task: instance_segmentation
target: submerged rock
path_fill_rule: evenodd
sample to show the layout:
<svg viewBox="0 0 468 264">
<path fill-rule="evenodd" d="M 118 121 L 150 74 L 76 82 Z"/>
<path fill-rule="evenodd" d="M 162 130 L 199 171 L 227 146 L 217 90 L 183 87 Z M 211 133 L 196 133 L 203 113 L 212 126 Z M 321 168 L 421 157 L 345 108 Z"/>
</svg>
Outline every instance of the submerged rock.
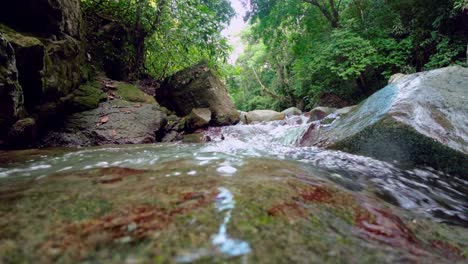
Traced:
<svg viewBox="0 0 468 264">
<path fill-rule="evenodd" d="M 77 113 L 72 115 L 65 120 L 62 129 L 49 133 L 43 141 L 45 146 L 88 146 L 112 144 L 133 144 L 152 143 L 156 142 L 156 134 L 164 125 L 166 121 L 166 114 L 155 104 L 140 104 L 119 100 L 115 100 L 110 102 L 101 103 L 98 108 L 88 111 Z"/>
<path fill-rule="evenodd" d="M 174 263 L 178 262 L 203 263 L 432 263 L 466 263 L 468 229 L 458 226 L 445 224 L 423 217 L 415 210 L 405 210 L 389 204 L 370 192 L 347 189 L 324 177 L 325 172 L 292 161 L 251 157 L 246 159 L 206 153 L 199 156 L 178 152 L 183 148 L 187 151 L 195 146 L 191 144 L 179 146 L 135 146 L 95 148 L 54 153 L 49 150 L 36 150 L 34 158 L 52 166 L 68 166 L 59 171 L 50 168 L 38 174 L 44 176 L 36 177 L 0 178 L 0 263 L 105 263 L 109 262 L 136 263 Z M 25 152 L 19 155 L 26 161 L 32 158 L 30 153 Z M 22 164 L 19 158 L 14 164 Z"/>
<path fill-rule="evenodd" d="M 247 121 L 247 123 L 264 122 L 280 120 L 284 120 L 285 119 L 285 115 L 284 113 L 280 113 L 272 110 L 255 110 L 247 113 L 246 117 Z"/>
<path fill-rule="evenodd" d="M 216 125 L 231 125 L 239 122 L 239 115 L 235 108 L 231 99 L 229 98 L 226 87 L 205 62 L 199 64 L 179 72 L 170 77 L 164 81 L 156 92 L 156 99 L 162 105 L 175 112 L 180 116 L 187 116 L 195 108 L 209 108 L 213 115 L 212 116 L 211 124 Z"/>
<path fill-rule="evenodd" d="M 468 170 L 468 125 L 467 121 L 468 111 L 467 99 L 468 95 L 468 69 L 461 67 L 450 67 L 411 75 L 389 85 L 373 95 L 365 101 L 352 112 L 327 127 L 312 125 L 302 138 L 302 146 L 318 146 L 375 157 L 382 160 L 391 161 L 397 161 L 407 164 L 422 164 L 434 167 L 451 173 L 466 174 Z"/>
</svg>

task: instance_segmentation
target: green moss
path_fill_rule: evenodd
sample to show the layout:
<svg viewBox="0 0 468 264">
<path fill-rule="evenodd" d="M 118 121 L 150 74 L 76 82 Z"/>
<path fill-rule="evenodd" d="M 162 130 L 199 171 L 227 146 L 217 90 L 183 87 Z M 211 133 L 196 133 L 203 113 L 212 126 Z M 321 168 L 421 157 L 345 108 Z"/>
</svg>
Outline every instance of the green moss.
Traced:
<svg viewBox="0 0 468 264">
<path fill-rule="evenodd" d="M 126 100 L 132 102 L 136 102 L 153 104 L 156 103 L 155 98 L 145 93 L 139 89 L 139 88 L 132 84 L 128 83 L 119 82 L 118 84 L 117 82 L 117 94 L 124 100 Z"/>
<path fill-rule="evenodd" d="M 37 38 L 24 35 L 2 24 L 0 24 L 0 30 L 5 36 L 8 41 L 13 43 L 19 46 L 24 47 L 38 46 L 38 45 L 42 46 L 43 45 L 41 41 Z"/>
<path fill-rule="evenodd" d="M 79 200 L 69 206 L 64 206 L 59 209 L 59 214 L 68 220 L 72 220 L 77 221 L 100 216 L 110 211 L 112 207 L 111 203 L 106 200 L 97 198 L 95 199 L 87 199 Z"/>
<path fill-rule="evenodd" d="M 80 86 L 77 90 L 74 91 L 72 101 L 74 110 L 83 111 L 97 108 L 100 102 L 106 99 L 106 95 L 102 92 L 100 83 L 95 81 L 93 82 L 89 82 L 85 84 Z"/>
</svg>

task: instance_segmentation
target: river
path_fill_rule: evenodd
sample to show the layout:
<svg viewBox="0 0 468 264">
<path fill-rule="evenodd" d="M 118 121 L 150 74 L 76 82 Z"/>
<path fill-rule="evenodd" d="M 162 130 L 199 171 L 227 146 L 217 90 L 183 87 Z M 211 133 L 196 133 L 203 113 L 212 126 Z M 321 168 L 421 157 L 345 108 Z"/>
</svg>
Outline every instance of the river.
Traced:
<svg viewBox="0 0 468 264">
<path fill-rule="evenodd" d="M 211 138 L 211 142 L 200 144 L 171 143 L 161 144 L 113 146 L 68 149 L 64 148 L 0 152 L 0 212 L 5 215 L 0 223 L 0 230 L 6 236 L 0 239 L 0 250 L 6 254 L 5 261 L 13 259 L 26 261 L 38 258 L 41 262 L 56 261 L 61 262 L 113 260 L 117 263 L 178 262 L 225 262 L 280 263 L 286 261 L 305 263 L 373 261 L 385 262 L 422 260 L 463 261 L 467 242 L 468 212 L 466 179 L 442 173 L 430 168 L 404 168 L 397 163 L 388 163 L 366 157 L 311 147 L 297 147 L 296 143 L 307 127 L 305 116 L 296 116 L 283 121 L 208 129 L 204 133 Z"/>
</svg>

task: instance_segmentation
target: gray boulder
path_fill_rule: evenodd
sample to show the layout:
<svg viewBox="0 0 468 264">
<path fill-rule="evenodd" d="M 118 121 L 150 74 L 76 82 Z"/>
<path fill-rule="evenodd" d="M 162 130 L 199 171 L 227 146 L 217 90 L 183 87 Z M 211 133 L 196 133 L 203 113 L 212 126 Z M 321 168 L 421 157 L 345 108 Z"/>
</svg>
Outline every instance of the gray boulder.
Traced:
<svg viewBox="0 0 468 264">
<path fill-rule="evenodd" d="M 245 124 L 247 124 L 247 112 L 242 111 L 238 111 L 240 118 L 240 122 L 241 122 Z"/>
<path fill-rule="evenodd" d="M 286 117 L 297 115 L 302 115 L 302 111 L 299 109 L 295 107 L 291 107 L 287 109 L 282 111 L 283 115 L 284 113 Z"/>
<path fill-rule="evenodd" d="M 92 110 L 74 114 L 67 118 L 62 129 L 48 134 L 44 141 L 44 145 L 49 146 L 88 146 L 114 144 L 135 144 L 152 143 L 156 142 L 156 134 L 166 122 L 166 114 L 155 104 L 141 104 L 118 100 L 110 102 L 101 103 L 99 108 Z"/>
<path fill-rule="evenodd" d="M 189 115 L 185 117 L 186 121 L 186 129 L 189 131 L 194 131 L 200 128 L 207 127 L 211 119 L 212 114 L 209 108 L 194 108 Z"/>
<path fill-rule="evenodd" d="M 468 69 L 461 67 L 449 67 L 441 69 L 409 75 L 389 85 L 370 97 L 350 113 L 329 126 L 320 126 L 313 123 L 301 139 L 301 146 L 317 146 L 370 156 L 387 161 L 398 161 L 404 164 L 423 164 L 455 174 L 466 174 L 468 167 Z"/>
<path fill-rule="evenodd" d="M 327 116 L 335 112 L 336 110 L 336 108 L 324 107 L 315 107 L 314 109 L 309 112 L 310 118 L 309 117 L 309 122 L 311 122 L 321 120 L 323 119 Z"/>
<path fill-rule="evenodd" d="M 216 125 L 231 125 L 239 122 L 239 114 L 236 110 L 232 101 L 229 97 L 225 85 L 208 66 L 206 62 L 201 63 L 177 73 L 164 81 L 156 92 L 156 99 L 162 105 L 175 112 L 180 116 L 187 116 L 195 108 L 209 108 L 213 115 L 212 116 L 211 124 Z"/>
<path fill-rule="evenodd" d="M 272 110 L 255 110 L 247 113 L 246 117 L 247 121 L 247 123 L 264 122 L 283 120 L 285 119 L 285 115 L 284 113 L 280 113 Z"/>
</svg>

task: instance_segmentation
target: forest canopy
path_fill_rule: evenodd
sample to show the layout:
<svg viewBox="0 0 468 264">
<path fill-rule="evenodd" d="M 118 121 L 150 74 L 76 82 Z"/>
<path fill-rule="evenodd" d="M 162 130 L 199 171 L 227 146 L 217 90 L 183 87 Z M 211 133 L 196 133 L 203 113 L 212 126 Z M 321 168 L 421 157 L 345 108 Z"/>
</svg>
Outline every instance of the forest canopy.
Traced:
<svg viewBox="0 0 468 264">
<path fill-rule="evenodd" d="M 397 73 L 411 73 L 453 65 L 466 63 L 466 53 L 468 38 L 468 0 L 241 0 L 249 11 L 245 18 L 249 23 L 248 29 L 243 32 L 242 37 L 245 49 L 234 66 L 226 62 L 232 49 L 221 33 L 235 14 L 229 0 L 81 0 L 85 14 L 118 21 L 123 24 L 132 37 L 127 49 L 131 55 L 128 60 L 136 79 L 143 73 L 149 73 L 153 78 L 163 79 L 204 59 L 215 67 L 225 80 L 238 109 L 247 110 L 267 108 L 279 110 L 292 106 L 309 109 L 318 104 L 355 104 L 384 86 L 391 75 Z"/>
<path fill-rule="evenodd" d="M 231 49 L 227 43 L 226 39 L 221 36 L 221 31 L 235 14 L 228 0 L 95 0 L 82 0 L 82 6 L 86 15 L 104 17 L 122 23 L 133 36 L 132 48 L 135 53 L 134 57 L 137 61 L 133 62 L 137 71 L 150 73 L 154 77 L 159 79 L 169 76 L 177 71 L 190 66 L 201 60 L 207 60 L 214 65 L 225 61 L 229 55 Z"/>
<path fill-rule="evenodd" d="M 242 36 L 247 48 L 232 70 L 232 74 L 228 80 L 230 91 L 238 108 L 245 110 L 273 107 L 278 110 L 291 106 L 309 109 L 332 95 L 338 97 L 348 103 L 355 103 L 383 87 L 393 73 L 412 73 L 466 62 L 466 53 L 468 38 L 468 11 L 464 8 L 468 7 L 467 0 L 259 0 L 251 0 L 249 16 L 251 28 Z"/>
</svg>

